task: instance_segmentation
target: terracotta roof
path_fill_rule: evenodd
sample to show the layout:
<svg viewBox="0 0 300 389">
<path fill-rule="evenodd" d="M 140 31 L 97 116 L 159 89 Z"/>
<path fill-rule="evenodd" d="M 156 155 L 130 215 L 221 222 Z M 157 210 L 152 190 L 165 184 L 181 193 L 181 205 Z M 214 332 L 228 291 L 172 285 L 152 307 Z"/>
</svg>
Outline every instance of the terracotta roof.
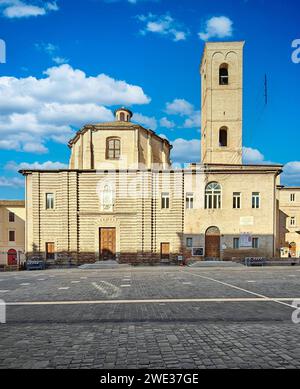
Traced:
<svg viewBox="0 0 300 389">
<path fill-rule="evenodd" d="M 102 127 L 100 128 L 107 127 L 121 127 L 119 128 L 126 127 L 139 127 L 139 125 L 131 122 L 121 121 L 115 121 L 111 122 L 98 123 L 91 125 L 94 127 Z"/>
<path fill-rule="evenodd" d="M 203 170 L 207 172 L 211 171 L 212 172 L 228 172 L 226 171 L 235 172 L 245 172 L 243 173 L 252 172 L 264 172 L 273 171 L 278 172 L 279 175 L 282 171 L 283 165 L 276 164 L 272 165 L 263 164 L 259 165 L 255 164 L 251 165 L 252 164 L 215 164 L 217 163 L 211 164 L 207 163 L 205 164 L 197 163 L 193 163 L 189 165 L 190 169 L 199 170 Z"/>
<path fill-rule="evenodd" d="M 25 201 L 23 200 L 0 200 L 0 206 L 21 206 L 25 207 Z"/>
<path fill-rule="evenodd" d="M 129 113 L 130 117 L 134 116 L 133 115 L 132 111 L 125 107 L 121 107 L 117 109 L 114 111 L 115 116 L 117 112 L 121 111 L 125 111 Z"/>
<path fill-rule="evenodd" d="M 120 130 L 127 129 L 137 129 L 139 128 L 149 133 L 163 141 L 164 143 L 168 144 L 171 149 L 172 147 L 170 143 L 167 139 L 162 138 L 153 131 L 149 129 L 147 129 L 138 124 L 130 122 L 116 121 L 112 121 L 114 122 L 108 122 L 92 124 L 88 124 L 78 131 L 77 132 L 75 136 L 68 142 L 68 146 L 71 148 L 73 144 L 77 141 L 81 133 L 82 134 L 83 134 L 89 130 L 95 131 L 103 129 L 116 129 Z"/>
<path fill-rule="evenodd" d="M 282 185 L 276 187 L 280 190 L 300 190 L 300 185 L 299 187 L 295 186 L 282 186 L 284 185 L 280 186 Z"/>
<path fill-rule="evenodd" d="M 120 173 L 124 172 L 125 173 L 135 172 L 139 171 L 142 172 L 146 171 L 151 172 L 171 173 L 180 172 L 184 172 L 193 174 L 196 172 L 207 174 L 213 173 L 224 174 L 228 174 L 228 172 L 236 174 L 255 173 L 255 174 L 266 173 L 271 172 L 279 174 L 282 172 L 280 165 L 236 165 L 227 165 L 226 167 L 221 165 L 215 165 L 213 166 L 196 164 L 194 165 L 190 165 L 190 167 L 184 168 L 179 168 L 171 167 L 167 169 L 158 169 L 154 168 L 146 169 L 119 169 L 115 170 L 105 169 L 69 169 L 47 170 L 21 170 L 18 172 L 24 175 L 30 174 L 36 172 L 51 173 L 74 172 L 96 174 L 103 171 L 107 172 Z"/>
</svg>

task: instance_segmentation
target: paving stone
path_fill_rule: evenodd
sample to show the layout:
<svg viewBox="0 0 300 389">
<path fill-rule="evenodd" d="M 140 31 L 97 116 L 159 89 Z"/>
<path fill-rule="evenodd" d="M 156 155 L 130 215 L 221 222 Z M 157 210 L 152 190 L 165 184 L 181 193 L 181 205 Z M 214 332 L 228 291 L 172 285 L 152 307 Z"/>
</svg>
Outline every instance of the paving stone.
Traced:
<svg viewBox="0 0 300 389">
<path fill-rule="evenodd" d="M 273 302 L 198 303 L 194 302 L 184 303 L 177 302 L 170 304 L 165 303 L 92 305 L 16 306 L 7 308 L 7 324 L 0 324 L 0 348 L 6 352 L 0 354 L 0 368 L 123 368 L 195 368 L 300 368 L 300 325 L 293 324 L 291 320 L 292 308 Z M 116 299 L 204 298 L 249 297 L 248 293 L 199 277 L 203 275 L 247 289 L 244 282 L 249 278 L 248 269 L 222 270 L 211 270 L 187 269 L 183 274 L 179 268 L 131 269 L 131 290 L 122 290 Z M 104 300 L 110 298 L 92 286 L 92 282 L 103 280 L 118 287 L 122 284 L 123 273 L 117 270 L 75 270 L 46 271 L 41 273 L 45 279 L 42 283 L 24 271 L 24 279 L 32 284 L 22 291 L 17 287 L 18 283 L 11 274 L 4 274 L 3 287 L 12 290 L 4 297 L 10 301 L 56 301 L 58 287 L 66 285 L 83 274 L 87 277 L 78 285 L 59 292 L 59 300 Z M 286 282 L 286 274 L 291 274 L 294 269 L 252 269 L 251 279 L 258 281 L 250 286 L 252 291 L 272 297 L 291 297 L 300 291 L 300 275 Z M 182 288 L 182 281 L 193 283 Z"/>
</svg>

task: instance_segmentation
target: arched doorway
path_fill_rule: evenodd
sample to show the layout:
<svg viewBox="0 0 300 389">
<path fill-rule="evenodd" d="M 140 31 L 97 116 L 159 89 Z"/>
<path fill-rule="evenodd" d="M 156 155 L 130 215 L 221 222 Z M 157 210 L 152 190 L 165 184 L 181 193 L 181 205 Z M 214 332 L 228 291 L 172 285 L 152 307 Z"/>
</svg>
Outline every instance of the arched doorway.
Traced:
<svg viewBox="0 0 300 389">
<path fill-rule="evenodd" d="M 220 244 L 221 236 L 219 228 L 215 227 L 211 227 L 207 229 L 205 236 L 205 257 L 207 258 L 220 259 Z"/>
<path fill-rule="evenodd" d="M 293 242 L 289 244 L 289 249 L 290 257 L 296 257 L 296 244 L 297 243 Z"/>
<path fill-rule="evenodd" d="M 7 256 L 8 259 L 7 260 L 8 265 L 17 265 L 17 254 L 16 250 L 12 249 L 10 249 L 9 251 L 8 249 Z"/>
</svg>

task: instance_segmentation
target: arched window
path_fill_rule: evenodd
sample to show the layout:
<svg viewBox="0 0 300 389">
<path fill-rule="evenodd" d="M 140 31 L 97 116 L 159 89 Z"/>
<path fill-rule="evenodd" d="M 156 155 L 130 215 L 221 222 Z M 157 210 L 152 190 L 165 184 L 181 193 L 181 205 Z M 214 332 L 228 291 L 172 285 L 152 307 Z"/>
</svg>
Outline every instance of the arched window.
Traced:
<svg viewBox="0 0 300 389">
<path fill-rule="evenodd" d="M 125 114 L 126 113 L 122 112 L 120 114 L 120 121 L 125 121 Z"/>
<path fill-rule="evenodd" d="M 120 139 L 118 138 L 108 138 L 106 144 L 106 158 L 109 159 L 119 159 L 121 150 L 120 148 L 121 146 Z"/>
<path fill-rule="evenodd" d="M 207 185 L 205 191 L 205 208 L 208 209 L 220 209 L 221 207 L 221 188 L 220 184 L 216 182 L 212 182 Z"/>
<path fill-rule="evenodd" d="M 219 146 L 222 147 L 227 147 L 228 139 L 227 129 L 226 127 L 222 127 L 219 131 Z"/>
<path fill-rule="evenodd" d="M 228 65 L 226 64 L 222 64 L 219 69 L 219 85 L 227 85 L 229 84 L 229 80 Z"/>
</svg>

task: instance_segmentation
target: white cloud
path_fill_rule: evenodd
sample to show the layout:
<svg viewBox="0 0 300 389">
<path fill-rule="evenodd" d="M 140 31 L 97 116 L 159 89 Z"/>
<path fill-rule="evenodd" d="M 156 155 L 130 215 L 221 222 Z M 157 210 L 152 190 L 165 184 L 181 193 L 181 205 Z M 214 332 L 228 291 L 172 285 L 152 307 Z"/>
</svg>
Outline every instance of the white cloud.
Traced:
<svg viewBox="0 0 300 389">
<path fill-rule="evenodd" d="M 161 127 L 171 129 L 175 127 L 175 123 L 167 118 L 165 117 L 164 117 L 160 119 L 160 123 L 159 121 Z"/>
<path fill-rule="evenodd" d="M 69 63 L 69 59 L 61 56 L 59 55 L 58 54 L 60 50 L 58 46 L 51 43 L 39 42 L 41 43 L 36 43 L 35 46 L 37 50 L 45 52 L 50 57 L 52 61 L 58 65 L 65 64 Z"/>
<path fill-rule="evenodd" d="M 171 153 L 171 158 L 174 164 L 180 164 L 200 162 L 201 151 L 201 144 L 200 139 L 193 139 L 189 140 L 178 138 L 171 142 L 173 146 Z M 300 186 L 300 161 L 292 161 L 294 162 L 289 162 L 284 166 L 283 171 L 281 175 L 281 183 L 285 185 L 294 186 Z M 259 150 L 248 147 L 243 147 L 243 162 L 246 164 L 263 164 L 261 165 L 275 164 L 272 162 L 266 161 L 263 154 Z"/>
<path fill-rule="evenodd" d="M 113 120 L 113 113 L 105 106 L 116 105 L 146 104 L 151 101 L 145 94 L 141 87 L 116 80 L 104 74 L 93 77 L 86 75 L 82 70 L 74 69 L 69 65 L 65 64 L 60 66 L 51 68 L 45 71 L 43 78 L 28 77 L 24 78 L 6 77 L 0 77 L 0 104 L 1 108 L 0 123 L 0 149 L 7 149 L 21 151 L 43 153 L 48 152 L 44 142 L 51 140 L 64 143 L 72 136 L 74 127 L 79 127 L 87 123 Z"/>
<path fill-rule="evenodd" d="M 55 57 L 52 58 L 52 59 L 55 63 L 59 65 L 68 63 L 69 61 L 69 59 L 63 57 L 57 56 Z"/>
<path fill-rule="evenodd" d="M 58 6 L 56 1 L 52 1 L 54 2 L 47 2 L 45 6 L 45 8 L 51 11 L 57 11 L 59 10 L 59 6 Z"/>
<path fill-rule="evenodd" d="M 142 2 L 158 2 L 161 0 L 104 0 L 105 3 L 112 3 L 125 2 L 130 4 L 135 5 Z"/>
<path fill-rule="evenodd" d="M 91 76 L 88 77 L 84 72 L 78 69 L 74 69 L 69 65 L 65 64 L 60 66 L 50 68 L 44 72 L 46 78 L 34 81 L 28 80 L 33 88 L 32 94 L 36 98 L 48 100 L 54 95 L 57 101 L 72 103 L 93 103 L 107 105 L 111 105 L 124 104 L 128 105 L 135 104 L 146 104 L 151 101 L 144 93 L 141 87 L 129 84 L 124 81 L 118 81 L 104 74 L 101 74 L 95 77 Z M 26 84 L 23 86 L 26 88 Z"/>
<path fill-rule="evenodd" d="M 200 131 L 201 123 L 201 111 L 194 111 L 185 121 L 183 125 L 184 128 L 199 128 Z"/>
<path fill-rule="evenodd" d="M 149 117 L 138 113 L 134 113 L 132 119 L 132 121 L 136 122 L 144 126 L 148 129 L 150 129 L 154 131 L 157 129 L 157 119 L 156 121 L 155 117 Z"/>
<path fill-rule="evenodd" d="M 143 29 L 140 31 L 142 35 L 146 35 L 148 33 L 154 33 L 165 36 L 169 37 L 176 42 L 186 40 L 188 35 L 189 35 L 189 31 L 181 26 L 178 22 L 169 15 L 168 14 L 159 16 L 150 13 L 147 15 L 138 15 L 137 19 L 145 25 Z"/>
<path fill-rule="evenodd" d="M 164 134 L 159 134 L 159 136 L 163 139 L 169 140 L 168 139 L 168 137 Z"/>
<path fill-rule="evenodd" d="M 10 140 L 0 140 L 0 151 L 1 149 L 10 150 L 15 150 L 19 148 L 19 143 L 16 141 L 12 139 L 8 139 Z"/>
<path fill-rule="evenodd" d="M 282 183 L 286 185 L 295 186 L 300 186 L 300 161 L 293 161 L 288 163 L 284 166 L 283 173 L 281 177 Z"/>
<path fill-rule="evenodd" d="M 212 17 L 211 19 L 207 20 L 206 24 L 205 31 L 203 31 L 198 34 L 200 39 L 206 41 L 210 39 L 211 38 L 226 38 L 231 37 L 233 33 L 233 29 L 232 27 L 233 23 L 228 17 L 224 16 L 219 16 L 221 17 Z"/>
<path fill-rule="evenodd" d="M 157 2 L 160 0 L 124 0 L 124 1 L 129 3 L 130 4 L 136 5 L 136 4 L 144 2 Z M 115 1 L 119 1 L 121 0 L 117 0 Z"/>
<path fill-rule="evenodd" d="M 46 52 L 46 53 L 51 55 L 57 51 L 59 47 L 51 43 L 46 43 L 42 42 L 40 43 L 36 43 L 35 46 L 38 50 Z"/>
<path fill-rule="evenodd" d="M 243 162 L 247 164 L 256 164 L 263 163 L 264 161 L 264 156 L 259 150 L 248 147 L 243 147 Z"/>
<path fill-rule="evenodd" d="M 292 161 L 285 164 L 283 168 L 283 172 L 280 177 L 281 183 L 285 185 L 294 186 L 300 186 L 300 161 Z M 273 162 L 265 160 L 264 156 L 259 150 L 247 147 L 243 147 L 243 163 L 248 164 L 261 164 L 263 165 L 274 164 Z M 274 163 L 277 164 L 279 163 Z"/>
<path fill-rule="evenodd" d="M 60 162 L 47 161 L 43 163 L 36 162 L 32 163 L 22 162 L 18 164 L 16 162 L 12 161 L 6 164 L 5 169 L 14 171 L 25 170 L 51 170 L 68 169 L 68 165 Z"/>
<path fill-rule="evenodd" d="M 111 111 L 103 106 L 99 106 L 95 104 L 71 104 L 49 103 L 45 103 L 41 108 L 37 114 L 38 121 L 41 123 L 51 123 L 55 125 L 62 126 L 66 124 L 64 123 L 69 123 L 73 126 L 80 127 L 84 123 L 92 123 L 102 121 L 112 121 L 114 117 Z"/>
<path fill-rule="evenodd" d="M 24 179 L 17 177 L 9 178 L 1 176 L 0 177 L 0 187 L 10 187 L 19 188 L 24 186 Z"/>
<path fill-rule="evenodd" d="M 0 0 L 0 8 L 3 16 L 9 18 L 24 18 L 41 16 L 45 15 L 50 11 L 57 11 L 59 8 L 55 1 L 51 2 L 40 2 L 36 5 L 34 1 L 18 0 Z"/>
<path fill-rule="evenodd" d="M 165 112 L 171 115 L 178 115 L 186 118 L 185 119 L 184 122 L 182 126 L 184 128 L 200 128 L 201 124 L 201 112 L 195 109 L 194 105 L 193 105 L 184 99 L 180 99 L 176 98 L 172 102 L 168 102 L 166 105 Z"/>
<path fill-rule="evenodd" d="M 171 142 L 173 148 L 171 152 L 171 158 L 174 163 L 185 163 L 200 162 L 200 139 L 196 139 L 188 140 L 180 138 L 179 138 Z"/>
<path fill-rule="evenodd" d="M 194 106 L 190 103 L 187 101 L 183 99 L 174 99 L 173 102 L 168 102 L 166 105 L 166 110 L 165 108 L 166 113 L 167 113 L 171 115 L 177 115 L 186 116 L 191 115 L 194 111 Z"/>
<path fill-rule="evenodd" d="M 28 142 L 23 145 L 23 151 L 26 152 L 30 153 L 43 154 L 48 153 L 48 149 L 42 143 L 36 142 Z"/>
</svg>

